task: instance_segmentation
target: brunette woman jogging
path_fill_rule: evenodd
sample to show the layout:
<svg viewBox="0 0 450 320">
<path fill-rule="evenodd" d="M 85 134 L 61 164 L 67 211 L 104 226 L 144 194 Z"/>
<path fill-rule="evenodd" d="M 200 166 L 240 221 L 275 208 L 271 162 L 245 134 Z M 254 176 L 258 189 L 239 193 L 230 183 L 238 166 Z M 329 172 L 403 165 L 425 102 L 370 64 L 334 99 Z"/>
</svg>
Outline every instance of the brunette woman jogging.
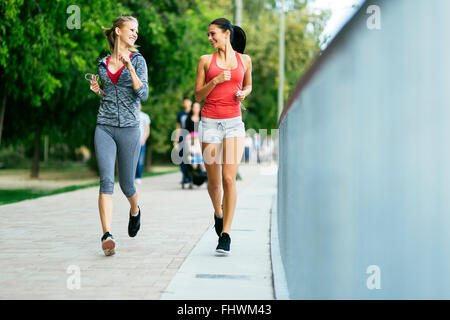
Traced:
<svg viewBox="0 0 450 320">
<path fill-rule="evenodd" d="M 128 233 L 130 237 L 135 237 L 140 227 L 140 219 L 141 213 L 138 204 L 138 195 L 134 184 L 134 180 L 140 148 L 139 109 L 140 101 L 146 101 L 149 96 L 147 66 L 144 57 L 136 51 L 134 44 L 138 37 L 138 21 L 133 16 L 120 16 L 114 22 L 112 28 L 105 30 L 105 35 L 111 50 L 111 54 L 98 61 L 98 73 L 103 86 L 103 91 L 95 80 L 91 80 L 91 89 L 101 96 L 94 139 L 96 157 L 100 175 L 100 187 L 98 204 L 103 232 L 101 239 L 103 250 L 106 256 L 115 254 L 115 240 L 111 233 L 112 209 L 112 196 L 114 185 L 115 162 L 117 154 L 120 187 L 130 203 Z"/>
<path fill-rule="evenodd" d="M 206 100 L 201 112 L 201 120 L 199 126 L 199 133 L 202 144 L 202 150 L 208 177 L 208 192 L 214 208 L 215 229 L 219 237 L 216 251 L 225 254 L 229 253 L 231 244 L 230 231 L 236 205 L 237 194 L 236 189 L 236 175 L 242 156 L 244 148 L 245 128 L 241 115 L 240 104 L 250 93 L 252 89 L 252 66 L 250 56 L 243 54 L 246 42 L 245 32 L 239 26 L 233 26 L 226 18 L 219 18 L 210 23 L 208 29 L 208 39 L 213 48 L 217 50 L 213 55 L 201 55 L 197 69 L 195 96 L 197 101 Z M 221 186 L 223 186 L 223 200 L 221 193 Z"/>
</svg>

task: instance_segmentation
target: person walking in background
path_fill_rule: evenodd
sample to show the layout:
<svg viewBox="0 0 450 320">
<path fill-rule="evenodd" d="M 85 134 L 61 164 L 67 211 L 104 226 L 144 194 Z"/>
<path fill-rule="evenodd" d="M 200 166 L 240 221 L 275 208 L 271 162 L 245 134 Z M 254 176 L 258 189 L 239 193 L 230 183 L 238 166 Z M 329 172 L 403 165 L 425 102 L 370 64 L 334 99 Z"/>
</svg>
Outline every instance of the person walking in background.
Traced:
<svg viewBox="0 0 450 320">
<path fill-rule="evenodd" d="M 267 135 L 265 144 L 266 146 L 266 162 L 272 163 L 274 159 L 274 142 L 271 136 L 272 135 Z"/>
<path fill-rule="evenodd" d="M 254 143 L 255 151 L 257 159 L 257 163 L 260 163 L 261 159 L 261 142 L 260 135 L 257 133 L 255 133 L 254 136 Z"/>
<path fill-rule="evenodd" d="M 113 205 L 112 199 L 116 158 L 117 154 L 120 187 L 130 203 L 128 233 L 130 237 L 135 237 L 140 227 L 141 212 L 138 203 L 138 196 L 134 183 L 135 174 L 140 150 L 139 107 L 140 102 L 148 99 L 149 94 L 147 65 L 143 56 L 137 52 L 134 44 L 138 37 L 138 20 L 131 16 L 121 16 L 114 20 L 113 26 L 104 32 L 112 53 L 98 61 L 98 72 L 103 87 L 103 91 L 94 77 L 90 82 L 91 90 L 102 97 L 98 111 L 94 140 L 96 157 L 100 175 L 100 186 L 98 203 L 103 233 L 101 239 L 103 252 L 108 256 L 115 254 L 115 240 L 111 233 L 111 228 Z"/>
<path fill-rule="evenodd" d="M 191 140 L 190 147 L 190 155 L 191 159 L 190 163 L 192 166 L 194 170 L 200 169 L 200 171 L 206 171 L 204 164 L 200 142 L 198 135 L 198 134 L 199 133 L 194 131 L 190 133 Z"/>
<path fill-rule="evenodd" d="M 198 132 L 198 128 L 199 122 L 201 118 L 201 106 L 199 102 L 194 102 L 186 120 L 185 125 L 186 130 L 190 133 L 194 132 Z"/>
<path fill-rule="evenodd" d="M 253 150 L 253 141 L 249 134 L 247 133 L 246 132 L 244 146 L 245 146 L 244 153 L 244 162 L 247 163 L 250 161 L 250 154 Z"/>
<path fill-rule="evenodd" d="M 208 177 L 208 192 L 213 205 L 216 232 L 219 237 L 216 252 L 229 254 L 231 241 L 230 231 L 237 200 L 236 181 L 236 176 L 244 149 L 245 127 L 241 114 L 241 102 L 252 92 L 252 69 L 251 58 L 243 53 L 246 45 L 246 34 L 239 26 L 233 26 L 226 18 L 219 18 L 211 22 L 208 27 L 208 39 L 212 47 L 217 52 L 201 56 L 197 68 L 195 95 L 197 102 L 206 99 L 201 112 L 201 119 L 199 127 L 199 134 L 202 145 L 202 150 Z M 224 190 L 223 199 L 221 199 L 221 186 Z"/>
<path fill-rule="evenodd" d="M 188 180 L 186 169 L 186 165 L 183 159 L 183 141 L 184 137 L 182 133 L 186 128 L 186 120 L 191 109 L 192 104 L 192 100 L 186 97 L 185 97 L 183 101 L 184 110 L 179 111 L 177 114 L 176 136 L 173 143 L 174 147 L 178 147 L 180 149 L 179 154 L 181 158 L 180 168 L 182 173 L 182 183 L 190 182 Z"/>
<path fill-rule="evenodd" d="M 200 185 L 199 183 L 207 180 L 207 175 L 203 160 L 201 147 L 200 140 L 198 136 L 198 128 L 201 118 L 201 106 L 199 102 L 194 102 L 186 120 L 186 130 L 190 133 L 186 137 L 186 143 L 184 147 L 185 152 L 188 152 L 188 158 L 189 162 L 186 166 L 186 173 L 190 181 L 190 188 L 192 188 L 192 184 Z"/>
<path fill-rule="evenodd" d="M 140 140 L 141 146 L 140 151 L 136 173 L 136 183 L 141 185 L 142 180 L 141 180 L 143 172 L 145 162 L 146 146 L 146 142 L 150 134 L 150 128 L 151 120 L 148 114 L 142 111 L 142 107 L 140 102 L 139 106 L 140 110 Z"/>
</svg>

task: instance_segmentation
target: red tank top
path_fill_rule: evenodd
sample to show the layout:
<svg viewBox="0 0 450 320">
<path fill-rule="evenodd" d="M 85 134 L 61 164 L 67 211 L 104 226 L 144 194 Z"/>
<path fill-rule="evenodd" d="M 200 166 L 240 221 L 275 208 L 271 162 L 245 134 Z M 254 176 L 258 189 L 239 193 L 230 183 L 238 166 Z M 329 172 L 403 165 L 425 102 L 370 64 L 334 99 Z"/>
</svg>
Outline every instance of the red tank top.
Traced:
<svg viewBox="0 0 450 320">
<path fill-rule="evenodd" d="M 231 76 L 230 80 L 221 83 L 215 86 L 208 96 L 201 111 L 201 116 L 210 118 L 221 119 L 233 118 L 241 115 L 240 103 L 236 98 L 236 93 L 241 90 L 244 77 L 245 69 L 239 53 L 235 51 L 237 61 L 238 65 L 235 69 L 231 69 Z M 212 57 L 211 62 L 206 77 L 206 82 L 210 81 L 221 73 L 226 69 L 221 68 L 217 65 L 216 60 L 217 52 L 215 52 Z"/>
<path fill-rule="evenodd" d="M 113 82 L 115 84 L 117 84 L 119 78 L 121 73 L 125 66 L 124 64 L 116 73 L 111 73 L 108 68 L 109 61 L 111 57 L 111 56 L 107 58 L 106 62 L 107 68 L 107 72 L 110 78 Z M 130 59 L 133 53 L 130 53 L 129 57 Z"/>
</svg>

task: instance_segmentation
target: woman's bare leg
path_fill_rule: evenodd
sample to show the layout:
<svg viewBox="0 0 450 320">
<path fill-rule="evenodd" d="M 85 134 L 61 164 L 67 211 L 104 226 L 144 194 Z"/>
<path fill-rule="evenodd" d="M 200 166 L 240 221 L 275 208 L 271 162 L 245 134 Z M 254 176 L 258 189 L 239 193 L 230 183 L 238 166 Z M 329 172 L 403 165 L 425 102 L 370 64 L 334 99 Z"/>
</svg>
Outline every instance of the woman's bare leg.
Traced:
<svg viewBox="0 0 450 320">
<path fill-rule="evenodd" d="M 223 199 L 223 228 L 222 232 L 230 234 L 231 226 L 235 210 L 237 197 L 236 184 L 236 176 L 244 150 L 244 137 L 236 137 L 232 138 L 225 138 L 223 141 L 223 153 L 222 176 L 222 180 L 224 192 Z"/>
<path fill-rule="evenodd" d="M 219 161 L 220 152 L 220 148 L 221 144 L 202 143 L 202 150 L 206 172 L 207 172 L 208 180 L 207 186 L 209 195 L 211 199 L 214 209 L 216 217 L 222 216 L 221 201 L 221 176 L 220 172 L 221 166 Z"/>
<path fill-rule="evenodd" d="M 111 227 L 112 219 L 112 208 L 113 210 L 112 194 L 108 194 L 102 193 L 100 195 L 99 193 L 98 203 L 101 222 L 102 226 L 103 234 L 110 231 Z"/>
</svg>

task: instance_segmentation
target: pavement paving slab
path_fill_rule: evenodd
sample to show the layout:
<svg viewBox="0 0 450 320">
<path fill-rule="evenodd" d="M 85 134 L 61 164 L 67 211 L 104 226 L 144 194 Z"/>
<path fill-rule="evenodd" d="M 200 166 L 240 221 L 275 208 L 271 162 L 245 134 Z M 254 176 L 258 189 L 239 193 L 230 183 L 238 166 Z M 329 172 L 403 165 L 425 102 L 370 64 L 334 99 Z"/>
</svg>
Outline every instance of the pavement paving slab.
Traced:
<svg viewBox="0 0 450 320">
<path fill-rule="evenodd" d="M 97 205 L 98 187 L 89 188 L 0 206 L 0 299 L 174 299 L 183 298 L 193 299 L 218 298 L 204 295 L 206 288 L 221 286 L 234 289 L 239 295 L 232 295 L 227 290 L 223 291 L 223 298 L 272 299 L 269 232 L 271 199 L 276 187 L 276 175 L 261 174 L 261 168 L 255 165 L 242 165 L 239 170 L 243 180 L 237 182 L 238 204 L 232 230 L 232 254 L 228 257 L 216 257 L 214 251 L 217 241 L 213 226 L 212 208 L 205 184 L 193 189 L 180 189 L 181 173 L 175 173 L 144 178 L 138 188 L 142 216 L 141 229 L 135 238 L 129 238 L 127 232 L 129 205 L 116 182 L 114 191 L 112 232 L 117 242 L 116 255 L 106 258 L 101 249 L 101 226 Z M 196 285 L 194 294 L 187 297 L 184 289 L 190 282 Z"/>
</svg>

